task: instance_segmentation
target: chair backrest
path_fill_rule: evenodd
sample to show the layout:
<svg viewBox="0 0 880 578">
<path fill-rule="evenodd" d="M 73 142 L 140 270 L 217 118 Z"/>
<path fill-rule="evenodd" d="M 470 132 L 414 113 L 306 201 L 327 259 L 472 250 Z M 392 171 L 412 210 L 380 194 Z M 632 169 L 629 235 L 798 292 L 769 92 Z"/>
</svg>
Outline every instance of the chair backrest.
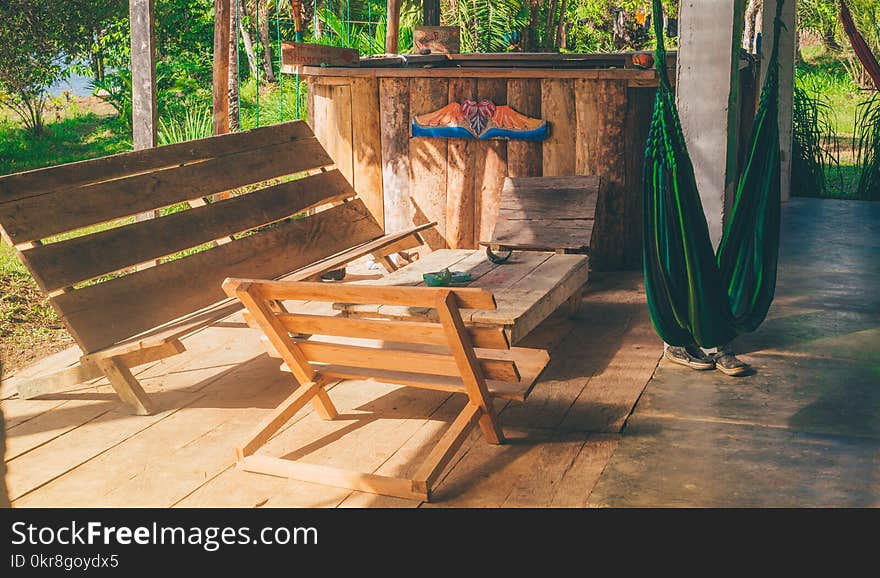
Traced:
<svg viewBox="0 0 880 578">
<path fill-rule="evenodd" d="M 397 378 L 389 381 L 429 387 L 436 386 L 445 378 L 488 380 L 518 382 L 521 376 L 515 362 L 508 354 L 509 343 L 501 327 L 472 325 L 461 320 L 460 309 L 495 309 L 494 296 L 484 289 L 381 286 L 295 282 L 275 282 L 245 279 L 228 279 L 223 286 L 228 295 L 238 297 L 247 308 L 251 322 L 263 331 L 274 348 L 302 383 L 314 380 L 314 372 L 329 376 L 358 379 L 384 375 Z M 312 306 L 315 302 L 373 304 L 437 309 L 439 322 L 290 313 L 278 302 L 307 300 Z"/>
<path fill-rule="evenodd" d="M 572 177 L 532 177 L 506 178 L 502 189 L 498 216 L 492 238 L 488 244 L 522 250 L 585 252 L 590 248 L 598 201 L 604 184 L 601 178 L 593 176 L 576 176 Z"/>
<path fill-rule="evenodd" d="M 50 294 L 51 302 L 85 353 L 100 350 L 224 299 L 221 282 L 232 274 L 272 279 L 382 235 L 384 231 L 360 200 L 354 200 L 355 192 L 338 170 L 325 170 L 333 161 L 304 122 L 294 122 L 0 177 L 0 228 L 6 241 L 14 245 L 41 288 Z M 158 210 L 158 218 L 137 221 L 135 215 Z M 233 191 L 222 200 L 205 202 L 206 197 Z"/>
</svg>

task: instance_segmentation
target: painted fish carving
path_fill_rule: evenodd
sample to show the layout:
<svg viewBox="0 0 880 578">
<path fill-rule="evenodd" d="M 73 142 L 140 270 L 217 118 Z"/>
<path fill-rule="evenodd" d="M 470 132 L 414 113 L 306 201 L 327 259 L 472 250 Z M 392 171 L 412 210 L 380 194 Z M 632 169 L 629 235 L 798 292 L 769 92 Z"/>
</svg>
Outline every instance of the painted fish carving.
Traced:
<svg viewBox="0 0 880 578">
<path fill-rule="evenodd" d="M 548 126 L 546 121 L 525 116 L 506 105 L 498 105 L 487 99 L 478 101 L 466 100 L 462 103 L 453 102 L 438 110 L 412 117 L 412 137 L 489 139 L 531 140 L 535 141 L 544 140 L 548 134 Z"/>
</svg>

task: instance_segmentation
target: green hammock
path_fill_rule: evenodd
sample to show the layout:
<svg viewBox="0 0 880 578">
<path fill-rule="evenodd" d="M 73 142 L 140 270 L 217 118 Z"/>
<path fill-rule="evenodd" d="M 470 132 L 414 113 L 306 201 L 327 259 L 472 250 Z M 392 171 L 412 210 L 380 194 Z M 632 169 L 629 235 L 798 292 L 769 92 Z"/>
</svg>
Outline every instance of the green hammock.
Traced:
<svg viewBox="0 0 880 578">
<path fill-rule="evenodd" d="M 739 178 L 732 210 L 727 221 L 717 256 L 713 251 L 691 160 L 688 154 L 666 67 L 661 0 L 653 0 L 657 44 L 655 59 L 659 82 L 647 144 L 644 168 L 644 271 L 647 300 L 653 324 L 660 337 L 671 345 L 683 346 L 694 343 L 707 348 L 725 344 L 741 333 L 756 329 L 766 316 L 775 290 L 780 218 L 780 174 L 778 120 L 778 45 L 782 0 L 778 2 L 772 50 L 742 173 Z"/>
</svg>

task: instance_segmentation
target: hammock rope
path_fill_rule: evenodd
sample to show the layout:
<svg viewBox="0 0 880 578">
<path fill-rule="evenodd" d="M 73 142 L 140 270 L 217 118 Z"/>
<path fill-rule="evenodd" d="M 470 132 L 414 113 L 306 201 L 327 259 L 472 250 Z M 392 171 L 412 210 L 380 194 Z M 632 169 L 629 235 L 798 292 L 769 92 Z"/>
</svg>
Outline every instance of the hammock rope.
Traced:
<svg viewBox="0 0 880 578">
<path fill-rule="evenodd" d="M 778 119 L 778 48 L 781 25 L 782 0 L 778 3 L 772 50 L 746 157 L 737 185 L 733 206 L 725 227 L 717 256 L 713 250 L 690 157 L 688 153 L 667 70 L 662 24 L 663 16 L 661 0 L 653 0 L 656 40 L 655 61 L 659 82 L 647 143 L 643 176 L 644 188 L 644 235 L 643 258 L 646 294 L 652 321 L 658 334 L 670 345 L 682 346 L 696 343 L 703 347 L 715 347 L 727 343 L 741 333 L 753 331 L 765 318 L 774 294 L 778 253 L 780 210 L 780 175 Z"/>
<path fill-rule="evenodd" d="M 864 39 L 858 30 L 855 24 L 850 11 L 844 0 L 840 0 L 839 5 L 839 14 L 842 25 L 859 60 L 872 79 L 876 89 L 880 92 L 880 65 Z"/>
</svg>

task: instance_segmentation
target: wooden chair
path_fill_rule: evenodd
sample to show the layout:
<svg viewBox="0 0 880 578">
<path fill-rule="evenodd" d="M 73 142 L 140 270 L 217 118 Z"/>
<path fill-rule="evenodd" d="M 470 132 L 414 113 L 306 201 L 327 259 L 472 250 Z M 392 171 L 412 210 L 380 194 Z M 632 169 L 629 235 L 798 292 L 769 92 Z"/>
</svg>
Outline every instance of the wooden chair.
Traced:
<svg viewBox="0 0 880 578">
<path fill-rule="evenodd" d="M 152 414 L 154 407 L 130 368 L 182 352 L 181 337 L 241 309 L 237 301 L 226 299 L 220 285 L 228 275 L 249 275 L 270 278 L 312 279 L 369 253 L 393 269 L 387 255 L 424 244 L 418 233 L 431 224 L 388 235 L 338 170 L 328 170 L 333 162 L 306 124 L 300 121 L 0 177 L 0 233 L 15 248 L 78 345 L 80 356 L 60 371 L 44 373 L 39 368 L 27 368 L 14 377 L 20 395 L 27 398 L 62 391 L 105 375 L 119 396 L 139 414 Z M 156 218 L 141 220 L 131 216 L 157 211 Z"/>
<path fill-rule="evenodd" d="M 462 320 L 460 308 L 493 309 L 496 303 L 491 293 L 482 289 L 463 289 L 282 282 L 228 278 L 222 286 L 228 295 L 237 297 L 247 309 L 246 320 L 265 334 L 270 353 L 281 358 L 300 386 L 272 412 L 235 451 L 239 468 L 249 471 L 394 496 L 429 500 L 434 483 L 474 425 L 478 423 L 486 440 L 496 445 L 505 441 L 492 401 L 496 396 L 523 401 L 550 358 L 544 350 L 510 348 L 501 327 L 470 325 Z M 394 478 L 261 455 L 256 453 L 300 408 L 311 402 L 320 417 L 331 420 L 338 414 L 326 390 L 327 384 L 344 379 L 370 380 L 465 394 L 469 401 L 439 441 L 412 479 Z M 381 318 L 371 319 L 286 312 L 284 300 L 384 304 L 435 308 L 440 322 L 417 322 Z"/>
</svg>

